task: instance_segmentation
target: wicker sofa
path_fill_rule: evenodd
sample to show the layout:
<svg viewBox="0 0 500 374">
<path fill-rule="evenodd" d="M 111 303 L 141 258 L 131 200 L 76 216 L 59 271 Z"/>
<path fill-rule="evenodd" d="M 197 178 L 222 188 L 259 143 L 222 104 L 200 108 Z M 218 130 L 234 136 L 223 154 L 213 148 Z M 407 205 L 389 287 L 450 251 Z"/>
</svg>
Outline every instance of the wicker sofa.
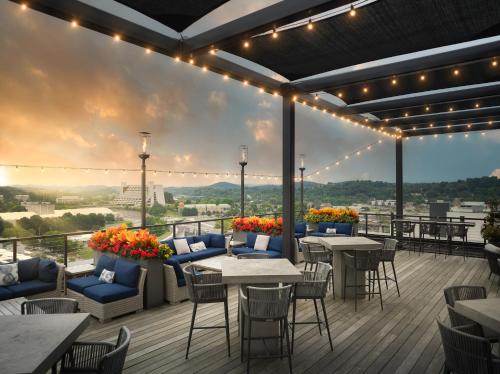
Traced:
<svg viewBox="0 0 500 374">
<path fill-rule="evenodd" d="M 102 323 L 121 315 L 143 310 L 144 287 L 146 278 L 147 270 L 135 263 L 124 259 L 117 259 L 104 255 L 99 258 L 94 274 L 86 277 L 76 278 L 67 281 L 67 296 L 78 300 L 80 311 L 89 313 L 98 319 Z M 115 279 L 113 283 L 106 283 L 98 279 L 103 269 L 115 271 Z"/>
<path fill-rule="evenodd" d="M 0 286 L 0 301 L 14 298 L 23 297 L 30 299 L 37 298 L 41 298 L 60 297 L 64 287 L 64 273 L 65 266 L 54 261 L 36 257 L 31 259 L 21 260 L 17 262 L 18 268 L 19 282 L 13 285 L 5 286 Z"/>
</svg>

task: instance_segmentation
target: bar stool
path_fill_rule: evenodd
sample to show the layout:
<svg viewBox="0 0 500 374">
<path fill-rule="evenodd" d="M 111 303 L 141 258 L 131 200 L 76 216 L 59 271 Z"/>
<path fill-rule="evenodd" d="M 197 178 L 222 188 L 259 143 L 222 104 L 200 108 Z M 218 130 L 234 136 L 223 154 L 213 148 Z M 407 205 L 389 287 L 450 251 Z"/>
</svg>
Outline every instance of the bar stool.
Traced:
<svg viewBox="0 0 500 374">
<path fill-rule="evenodd" d="M 419 225 L 419 239 L 420 251 L 422 254 L 423 250 L 423 240 L 425 239 L 425 235 L 427 235 L 433 237 L 435 243 L 438 239 L 437 240 L 438 236 L 440 241 L 440 231 L 438 227 L 435 223 L 431 222 L 420 222 Z M 438 245 L 440 245 L 440 242 L 438 242 Z M 436 251 L 435 254 L 436 256 Z"/>
<path fill-rule="evenodd" d="M 304 269 L 306 272 L 309 265 L 310 270 L 317 268 L 318 263 L 320 262 L 332 264 L 333 267 L 333 252 L 329 250 L 320 244 L 306 243 L 300 243 L 301 250 L 304 256 Z M 331 275 L 331 281 L 332 287 L 333 299 L 335 299 L 334 276 L 333 269 Z"/>
<path fill-rule="evenodd" d="M 391 239 L 387 238 L 384 241 L 384 245 L 380 255 L 380 260 L 383 266 L 384 278 L 386 285 L 386 289 L 388 289 L 388 280 L 395 282 L 397 290 L 398 296 L 400 296 L 399 286 L 398 284 L 396 272 L 394 263 L 397 244 L 399 242 L 395 239 Z M 386 262 L 390 263 L 392 266 L 394 278 L 388 277 L 386 273 L 386 269 L 385 264 Z"/>
<path fill-rule="evenodd" d="M 462 250 L 463 256 L 465 261 L 467 253 L 466 246 L 467 237 L 468 229 L 465 225 L 461 224 L 449 224 L 447 227 L 447 234 L 450 246 L 451 246 L 451 241 L 452 243 L 454 237 L 459 237 L 462 241 Z M 450 250 L 450 255 L 451 253 L 451 248 Z"/>
</svg>

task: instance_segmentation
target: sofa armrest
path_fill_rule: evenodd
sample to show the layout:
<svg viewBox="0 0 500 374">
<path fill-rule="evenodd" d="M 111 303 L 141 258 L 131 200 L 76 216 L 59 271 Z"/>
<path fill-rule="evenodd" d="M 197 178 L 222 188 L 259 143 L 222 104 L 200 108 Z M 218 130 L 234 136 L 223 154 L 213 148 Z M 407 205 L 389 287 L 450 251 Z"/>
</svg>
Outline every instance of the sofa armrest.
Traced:
<svg viewBox="0 0 500 374">
<path fill-rule="evenodd" d="M 142 267 L 140 268 L 140 272 L 138 284 L 139 295 L 143 296 L 145 283 L 147 273 L 147 269 L 146 269 Z"/>
<path fill-rule="evenodd" d="M 65 270 L 66 266 L 63 264 L 56 263 L 56 264 L 58 268 L 57 278 L 56 283 L 57 281 L 56 290 L 57 291 L 64 292 L 65 280 Z"/>
</svg>

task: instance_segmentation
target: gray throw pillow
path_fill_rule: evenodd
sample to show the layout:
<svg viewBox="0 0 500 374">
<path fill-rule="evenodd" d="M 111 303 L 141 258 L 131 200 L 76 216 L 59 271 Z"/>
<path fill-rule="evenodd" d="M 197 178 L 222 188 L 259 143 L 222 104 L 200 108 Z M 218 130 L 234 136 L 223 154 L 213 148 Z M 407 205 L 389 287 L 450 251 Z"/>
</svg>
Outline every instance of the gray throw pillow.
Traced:
<svg viewBox="0 0 500 374">
<path fill-rule="evenodd" d="M 16 284 L 19 282 L 18 271 L 18 264 L 16 263 L 11 263 L 13 264 L 0 265 L 0 286 L 7 286 Z"/>
<path fill-rule="evenodd" d="M 104 268 L 99 278 L 99 280 L 104 282 L 107 283 L 113 283 L 114 279 L 115 273 L 114 271 L 110 271 L 105 269 Z"/>
</svg>

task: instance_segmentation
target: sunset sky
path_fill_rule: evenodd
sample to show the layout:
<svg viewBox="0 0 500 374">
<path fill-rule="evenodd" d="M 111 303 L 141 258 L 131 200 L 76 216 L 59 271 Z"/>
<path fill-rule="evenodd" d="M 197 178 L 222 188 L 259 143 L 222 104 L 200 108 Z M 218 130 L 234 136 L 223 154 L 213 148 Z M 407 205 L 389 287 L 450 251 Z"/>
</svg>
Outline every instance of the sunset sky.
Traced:
<svg viewBox="0 0 500 374">
<path fill-rule="evenodd" d="M 4 0 L 0 4 L 0 164 L 52 165 L 111 168 L 139 168 L 139 130 L 152 132 L 150 169 L 208 172 L 238 172 L 238 148 L 241 143 L 249 146 L 249 173 L 281 174 L 281 98 L 261 93 L 255 87 L 246 87 L 237 81 L 225 80 L 220 76 L 158 54 L 146 54 L 143 49 L 82 28 L 71 28 L 68 23 L 31 10 L 21 11 L 19 5 Z M 474 132 L 467 138 L 462 136 L 416 139 L 404 143 L 405 177 L 407 181 L 437 181 L 489 175 L 496 169 L 500 169 L 500 133 L 498 129 L 483 136 Z M 297 106 L 297 154 L 306 153 L 306 167 L 310 170 L 325 166 L 355 149 L 376 141 L 377 137 L 369 131 L 340 123 L 321 113 L 306 107 Z M 0 185 L 30 184 L 78 185 L 97 184 L 118 185 L 123 181 L 138 183 L 140 174 L 115 172 L 55 171 L 51 170 L 0 168 Z M 341 166 L 312 179 L 319 182 L 364 179 L 394 181 L 394 140 L 384 139 L 384 143 L 376 146 L 368 153 L 348 160 Z M 154 177 L 154 181 L 169 186 L 215 183 L 216 178 L 169 177 L 165 174 Z M 200 30 L 223 18 L 230 10 L 221 10 L 212 20 L 203 20 L 198 26 Z"/>
</svg>

